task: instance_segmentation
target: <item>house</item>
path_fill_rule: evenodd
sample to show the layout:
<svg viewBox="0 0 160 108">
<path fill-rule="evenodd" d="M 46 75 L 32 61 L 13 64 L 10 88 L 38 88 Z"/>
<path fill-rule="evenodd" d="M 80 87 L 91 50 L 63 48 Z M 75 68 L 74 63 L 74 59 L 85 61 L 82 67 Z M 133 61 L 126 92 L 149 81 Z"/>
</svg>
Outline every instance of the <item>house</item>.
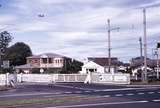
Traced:
<svg viewBox="0 0 160 108">
<path fill-rule="evenodd" d="M 132 76 L 136 76 L 137 75 L 139 77 L 141 77 L 141 75 L 144 70 L 144 57 L 137 57 L 132 59 L 130 64 L 132 71 Z M 152 74 L 150 73 L 154 74 L 152 73 L 157 71 L 154 70 L 157 70 L 157 60 L 153 59 L 147 58 L 147 70 L 148 74 Z M 160 61 L 159 62 L 160 64 Z"/>
<path fill-rule="evenodd" d="M 82 67 L 82 71 L 79 72 L 82 74 L 87 74 L 89 72 L 104 73 L 110 73 L 108 72 L 109 68 L 108 58 L 102 57 L 89 57 L 84 63 L 84 65 Z M 111 58 L 111 61 L 110 72 L 113 73 L 117 72 L 117 68 L 120 62 L 119 63 L 118 58 Z"/>
<path fill-rule="evenodd" d="M 130 67 L 130 64 L 128 63 L 123 63 L 121 62 L 118 67 L 118 72 L 126 73 Z"/>
<path fill-rule="evenodd" d="M 145 68 L 144 66 L 140 66 L 132 70 L 132 76 L 134 76 L 138 75 L 140 77 Z M 151 72 L 152 70 L 152 68 L 148 67 L 147 68 L 147 72 Z"/>
<path fill-rule="evenodd" d="M 17 73 L 21 72 L 28 73 L 33 73 L 35 70 L 42 73 L 46 70 L 48 69 L 52 69 L 55 72 L 59 72 L 63 70 L 63 69 L 67 69 L 67 65 L 72 62 L 72 59 L 68 57 L 53 53 L 43 53 L 45 54 L 34 55 L 30 57 L 25 58 L 27 59 L 27 63 L 25 65 L 17 66 L 16 67 L 16 71 Z"/>
</svg>

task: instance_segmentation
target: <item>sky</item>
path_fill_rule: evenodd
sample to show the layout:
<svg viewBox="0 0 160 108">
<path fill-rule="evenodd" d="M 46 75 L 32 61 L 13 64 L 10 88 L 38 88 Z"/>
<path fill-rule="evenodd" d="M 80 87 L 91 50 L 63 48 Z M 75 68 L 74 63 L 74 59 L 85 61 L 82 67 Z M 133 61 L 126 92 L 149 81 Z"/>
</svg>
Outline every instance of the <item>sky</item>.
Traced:
<svg viewBox="0 0 160 108">
<path fill-rule="evenodd" d="M 108 57 L 108 35 L 107 33 L 108 29 L 107 20 L 110 19 L 111 23 L 111 28 L 115 28 L 119 27 L 120 29 L 111 31 L 111 57 L 118 57 L 122 61 L 128 62 L 131 58 L 136 57 L 140 55 L 139 42 L 139 37 L 143 37 L 143 8 L 146 7 L 147 25 L 147 56 L 152 58 L 152 49 L 156 47 L 156 43 L 160 41 L 160 0 L 0 0 L 1 7 L 0 8 L 0 30 L 2 31 L 7 30 L 14 37 L 13 41 L 11 45 L 17 42 L 24 42 L 30 46 L 32 50 L 33 54 L 49 53 L 48 52 L 60 54 L 80 60 L 83 60 L 88 57 Z M 44 15 L 44 17 L 39 17 L 39 15 Z"/>
</svg>

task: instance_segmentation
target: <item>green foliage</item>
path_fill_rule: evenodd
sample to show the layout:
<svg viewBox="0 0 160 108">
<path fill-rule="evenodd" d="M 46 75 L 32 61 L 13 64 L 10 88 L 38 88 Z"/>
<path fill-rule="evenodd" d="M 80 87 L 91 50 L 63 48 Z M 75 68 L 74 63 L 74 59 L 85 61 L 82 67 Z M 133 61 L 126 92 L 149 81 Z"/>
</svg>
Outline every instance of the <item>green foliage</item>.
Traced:
<svg viewBox="0 0 160 108">
<path fill-rule="evenodd" d="M 40 74 L 40 70 L 41 69 L 36 68 L 32 69 L 32 74 Z"/>
<path fill-rule="evenodd" d="M 77 73 L 81 70 L 81 66 L 84 64 L 76 60 L 66 59 L 66 61 L 65 61 L 63 69 L 60 73 L 66 74 Z"/>
<path fill-rule="evenodd" d="M 2 53 L 6 53 L 5 52 L 9 44 L 12 40 L 13 37 L 10 35 L 11 34 L 6 31 L 4 31 L 0 33 L 0 49 Z"/>
<path fill-rule="evenodd" d="M 8 47 L 10 42 L 11 42 L 13 37 L 11 36 L 9 32 L 5 31 L 4 31 L 0 33 L 0 73 L 3 73 L 9 71 L 5 69 L 4 71 L 1 67 L 2 63 L 2 61 L 4 58 L 5 53 L 7 48 Z"/>
<path fill-rule="evenodd" d="M 48 68 L 50 69 L 46 69 L 44 73 L 50 74 L 54 74 L 52 73 L 56 74 L 60 73 L 62 69 L 58 68 Z"/>
<path fill-rule="evenodd" d="M 18 42 L 16 43 L 10 47 L 9 48 L 8 47 L 6 52 L 5 55 L 4 59 L 5 57 L 5 59 L 10 61 L 10 65 L 12 66 L 16 66 L 26 64 L 26 57 L 33 55 L 32 54 L 32 52 L 29 46 L 22 42 Z"/>
<path fill-rule="evenodd" d="M 157 48 L 160 48 L 160 43 L 157 43 Z"/>
</svg>

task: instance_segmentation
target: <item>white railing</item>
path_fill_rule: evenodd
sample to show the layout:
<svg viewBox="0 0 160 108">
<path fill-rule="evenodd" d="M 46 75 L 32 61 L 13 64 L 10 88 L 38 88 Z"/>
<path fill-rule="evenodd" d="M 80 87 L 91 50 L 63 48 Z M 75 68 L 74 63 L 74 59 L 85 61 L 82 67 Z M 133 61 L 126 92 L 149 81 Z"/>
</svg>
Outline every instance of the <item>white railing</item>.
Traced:
<svg viewBox="0 0 160 108">
<path fill-rule="evenodd" d="M 17 77 L 17 81 L 20 82 L 46 82 L 50 83 L 55 82 L 84 82 L 84 79 L 85 81 L 87 75 L 73 74 L 18 74 Z"/>
<path fill-rule="evenodd" d="M 99 83 L 114 84 L 130 84 L 130 74 L 117 74 L 119 73 L 113 74 L 93 74 L 92 72 L 90 79 L 91 77 L 90 82 L 93 83 Z"/>
<path fill-rule="evenodd" d="M 97 83 L 115 84 L 130 84 L 130 75 L 128 74 L 101 74 L 93 73 L 91 74 L 87 74 L 89 75 L 83 74 L 16 74 L 18 75 L 12 74 L 0 74 L 0 85 L 8 85 L 12 83 L 13 82 L 27 82 L 48 83 L 65 82 L 74 82 Z"/>
<path fill-rule="evenodd" d="M 51 83 L 52 81 L 52 75 L 46 74 L 18 74 L 17 77 L 17 81 L 20 82 L 46 82 Z"/>
<path fill-rule="evenodd" d="M 63 64 L 52 64 L 46 63 L 48 64 L 40 64 L 40 67 L 44 68 L 48 68 L 46 67 L 51 68 L 59 68 L 63 67 Z"/>
<path fill-rule="evenodd" d="M 87 76 L 88 75 L 74 74 L 57 74 L 55 77 L 55 82 L 84 82 Z"/>
<path fill-rule="evenodd" d="M 6 74 L 0 74 L 0 85 L 6 85 Z"/>
<path fill-rule="evenodd" d="M 8 85 L 6 86 L 11 85 L 11 82 L 13 84 L 14 83 L 18 80 L 16 80 L 16 75 L 15 74 L 11 74 L 8 73 L 4 74 L 0 74 L 0 85 L 3 85 L 1 86 L 6 85 Z M 13 85 L 12 84 L 12 86 L 13 86 Z"/>
</svg>

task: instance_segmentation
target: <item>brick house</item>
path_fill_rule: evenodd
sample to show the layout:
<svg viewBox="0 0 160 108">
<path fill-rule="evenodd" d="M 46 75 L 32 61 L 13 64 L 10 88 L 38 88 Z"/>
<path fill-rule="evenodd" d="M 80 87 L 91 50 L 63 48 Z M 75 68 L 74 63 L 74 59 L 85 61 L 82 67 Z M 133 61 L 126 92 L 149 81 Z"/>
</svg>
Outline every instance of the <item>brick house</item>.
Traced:
<svg viewBox="0 0 160 108">
<path fill-rule="evenodd" d="M 24 65 L 16 66 L 15 69 L 16 67 L 16 71 L 17 73 L 22 72 L 27 73 L 31 73 L 35 70 L 40 70 L 38 71 L 42 73 L 47 69 L 51 69 L 55 71 L 55 72 L 59 72 L 62 71 L 63 68 L 64 70 L 67 64 L 68 63 L 72 61 L 72 59 L 58 54 L 52 53 L 43 53 L 45 54 L 35 55 L 25 58 L 27 59 L 26 61 L 28 62 Z"/>
</svg>

